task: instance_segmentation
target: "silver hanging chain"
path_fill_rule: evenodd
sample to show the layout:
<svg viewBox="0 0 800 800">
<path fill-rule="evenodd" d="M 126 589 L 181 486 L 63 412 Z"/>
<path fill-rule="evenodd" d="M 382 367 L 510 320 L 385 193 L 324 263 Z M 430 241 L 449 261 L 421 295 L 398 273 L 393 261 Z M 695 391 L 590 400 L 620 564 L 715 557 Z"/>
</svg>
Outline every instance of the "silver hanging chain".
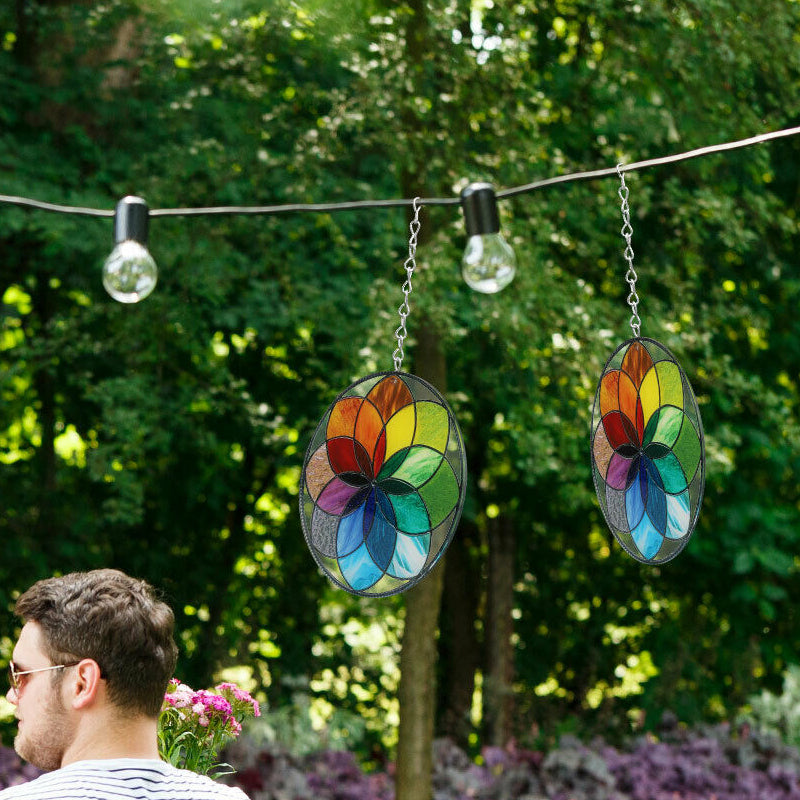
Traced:
<svg viewBox="0 0 800 800">
<path fill-rule="evenodd" d="M 408 333 L 406 327 L 406 321 L 410 313 L 409 296 L 412 291 L 412 278 L 416 265 L 417 238 L 421 227 L 419 217 L 421 208 L 420 197 L 414 197 L 413 202 L 414 216 L 409 226 L 410 231 L 409 244 L 409 254 L 404 264 L 406 272 L 406 279 L 402 288 L 404 299 L 398 310 L 400 320 L 400 324 L 395 333 L 398 345 L 393 354 L 394 365 L 395 371 L 400 371 L 404 357 L 403 345 Z"/>
<path fill-rule="evenodd" d="M 631 244 L 633 231 L 630 220 L 630 211 L 628 201 L 629 192 L 620 163 L 616 167 L 621 183 L 618 193 L 621 201 L 621 207 L 623 222 L 621 233 L 627 244 L 623 255 L 628 265 L 628 269 L 625 278 L 630 288 L 630 292 L 627 298 L 627 302 L 631 309 L 630 325 L 634 335 L 637 339 L 640 334 L 641 320 L 638 314 L 639 297 L 636 291 L 636 282 L 638 277 L 633 265 L 634 253 Z"/>
</svg>

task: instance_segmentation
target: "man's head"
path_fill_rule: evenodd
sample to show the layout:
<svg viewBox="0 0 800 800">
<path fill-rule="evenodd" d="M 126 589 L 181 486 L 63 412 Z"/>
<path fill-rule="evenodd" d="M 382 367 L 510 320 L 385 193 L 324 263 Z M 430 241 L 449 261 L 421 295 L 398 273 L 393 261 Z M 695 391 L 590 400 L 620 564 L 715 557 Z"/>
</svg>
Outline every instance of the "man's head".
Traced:
<svg viewBox="0 0 800 800">
<path fill-rule="evenodd" d="M 41 633 L 41 644 L 52 665 L 69 664 L 86 658 L 96 662 L 105 681 L 109 701 L 121 711 L 154 718 L 158 716 L 168 682 L 173 674 L 177 657 L 177 649 L 173 639 L 174 617 L 170 608 L 156 598 L 152 587 L 117 570 L 104 569 L 81 573 L 74 573 L 37 582 L 17 599 L 15 613 L 27 623 L 35 623 Z M 54 670 L 54 680 L 63 675 L 64 670 Z"/>
</svg>

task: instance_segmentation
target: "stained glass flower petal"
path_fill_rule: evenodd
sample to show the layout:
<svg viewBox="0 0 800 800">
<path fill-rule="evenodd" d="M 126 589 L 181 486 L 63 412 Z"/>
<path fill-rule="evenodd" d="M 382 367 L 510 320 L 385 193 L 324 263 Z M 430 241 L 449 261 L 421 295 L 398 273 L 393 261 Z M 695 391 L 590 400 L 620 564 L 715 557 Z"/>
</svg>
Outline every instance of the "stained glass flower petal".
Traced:
<svg viewBox="0 0 800 800">
<path fill-rule="evenodd" d="M 654 526 L 648 515 L 644 515 L 638 524 L 631 532 L 633 540 L 644 559 L 649 561 L 655 558 L 661 548 L 664 538 Z"/>
<path fill-rule="evenodd" d="M 607 474 L 605 481 L 608 485 L 617 490 L 623 490 L 629 485 L 629 476 L 633 463 L 633 459 L 624 456 L 618 452 L 614 452 L 610 461 Z"/>
<path fill-rule="evenodd" d="M 323 490 L 320 494 L 317 503 L 321 509 L 330 514 L 340 514 L 344 513 L 352 497 L 360 491 L 359 487 L 347 484 L 339 478 L 334 478 Z"/>
<path fill-rule="evenodd" d="M 427 510 L 430 520 L 431 528 L 435 528 L 445 520 L 457 504 L 459 489 L 458 479 L 448 461 L 442 460 L 437 470 L 428 482 L 419 488 L 419 494 Z"/>
<path fill-rule="evenodd" d="M 400 451 L 408 449 L 413 444 L 416 426 L 416 414 L 415 407 L 412 403 L 402 408 L 391 417 L 386 424 L 386 446 L 385 459 L 389 460 Z"/>
<path fill-rule="evenodd" d="M 448 441 L 450 429 L 450 423 L 447 411 L 444 407 L 435 403 L 422 401 L 416 404 L 417 421 L 414 438 L 414 445 L 429 447 L 439 453 L 443 453 Z"/>
<path fill-rule="evenodd" d="M 410 578 L 419 572 L 425 565 L 428 556 L 430 541 L 430 534 L 411 536 L 398 532 L 394 556 L 387 572 L 393 576 L 400 578 Z"/>
<path fill-rule="evenodd" d="M 307 487 L 312 498 L 316 500 L 324 488 L 335 478 L 335 474 L 331 468 L 326 445 L 322 445 L 314 452 L 308 462 L 306 470 Z"/>
<path fill-rule="evenodd" d="M 383 576 L 384 572 L 373 560 L 365 543 L 362 543 L 360 547 L 352 553 L 337 559 L 343 577 L 354 592 L 365 592 Z"/>
<path fill-rule="evenodd" d="M 664 405 L 655 413 L 651 417 L 646 429 L 643 443 L 645 447 L 652 442 L 669 448 L 673 447 L 678 438 L 685 415 L 682 410 L 670 405 Z"/>
<path fill-rule="evenodd" d="M 593 478 L 602 513 L 618 541 L 634 558 L 649 563 L 662 563 L 671 559 L 685 547 L 696 525 L 702 500 L 705 472 L 705 455 L 699 409 L 690 385 L 680 366 L 667 348 L 652 339 L 638 338 L 625 342 L 609 358 L 598 383 L 592 419 L 591 457 Z"/>
<path fill-rule="evenodd" d="M 364 532 L 364 507 L 360 506 L 352 512 L 342 517 L 338 530 L 337 543 L 337 556 L 341 558 L 350 554 L 357 550 L 363 543 L 365 539 Z"/>
<path fill-rule="evenodd" d="M 366 542 L 368 550 L 372 559 L 382 572 L 386 571 L 393 557 L 398 534 L 394 526 L 390 524 L 382 514 L 378 513 L 374 518 L 370 529 L 366 537 Z"/>
<path fill-rule="evenodd" d="M 359 460 L 356 456 L 355 441 L 350 437 L 336 437 L 328 439 L 327 444 L 328 455 L 329 461 L 335 473 L 338 474 L 349 472 L 360 472 Z"/>
<path fill-rule="evenodd" d="M 444 458 L 442 453 L 427 447 L 415 446 L 409 449 L 403 462 L 393 474 L 393 478 L 404 481 L 417 488 L 429 480 L 440 466 Z"/>
<path fill-rule="evenodd" d="M 628 375 L 636 386 L 640 386 L 645 375 L 653 365 L 653 358 L 648 350 L 643 343 L 642 339 L 632 341 L 628 347 L 622 362 L 621 370 Z"/>
<path fill-rule="evenodd" d="M 418 534 L 430 531 L 433 527 L 425 505 L 419 494 L 415 492 L 399 496 L 395 495 L 388 498 L 391 503 L 395 513 L 397 530 L 412 534 Z"/>
<path fill-rule="evenodd" d="M 680 539 L 684 537 L 689 529 L 690 521 L 690 500 L 688 490 L 678 495 L 666 495 L 667 517 L 667 521 L 666 536 L 672 539 Z"/>
<path fill-rule="evenodd" d="M 601 416 L 604 417 L 608 414 L 614 411 L 619 411 L 619 384 L 621 372 L 618 370 L 614 370 L 604 375 L 599 384 L 599 393 L 598 397 Z"/>
<path fill-rule="evenodd" d="M 353 384 L 336 399 L 320 422 L 307 449 L 301 477 L 301 521 L 308 546 L 320 567 L 334 583 L 352 593 L 370 596 L 383 596 L 403 591 L 425 577 L 450 543 L 460 517 L 466 491 L 466 463 L 462 438 L 456 421 L 444 398 L 431 385 L 411 375 L 397 372 L 375 374 Z"/>
<path fill-rule="evenodd" d="M 330 413 L 327 428 L 327 438 L 332 439 L 338 437 L 347 437 L 352 438 L 354 434 L 356 419 L 363 403 L 361 399 L 353 397 L 351 398 L 344 398 L 335 404 Z"/>
<path fill-rule="evenodd" d="M 400 409 L 414 403 L 415 399 L 412 389 L 405 380 L 406 376 L 395 373 L 388 373 L 385 377 L 376 383 L 369 392 L 367 396 L 381 412 L 384 420 L 388 420 Z M 367 379 L 358 383 L 366 383 Z"/>
</svg>

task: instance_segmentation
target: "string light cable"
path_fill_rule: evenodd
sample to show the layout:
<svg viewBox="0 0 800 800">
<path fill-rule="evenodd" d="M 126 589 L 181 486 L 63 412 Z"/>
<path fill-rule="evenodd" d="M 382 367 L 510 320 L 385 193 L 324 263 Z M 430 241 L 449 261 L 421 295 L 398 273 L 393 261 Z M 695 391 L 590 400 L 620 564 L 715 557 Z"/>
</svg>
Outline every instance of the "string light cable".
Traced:
<svg viewBox="0 0 800 800">
<path fill-rule="evenodd" d="M 427 206 L 453 206 L 462 203 L 459 197 L 433 198 L 366 200 L 330 203 L 287 204 L 259 206 L 230 206 L 187 208 L 165 208 L 148 210 L 151 217 L 203 216 L 208 215 L 268 215 L 301 212 L 331 212 L 403 207 L 413 207 L 415 202 Z M 800 126 L 770 132 L 731 142 L 708 146 L 672 155 L 619 165 L 619 170 L 627 172 L 665 165 L 700 157 L 746 147 L 768 141 L 800 134 Z M 499 190 L 495 193 L 497 199 L 506 199 L 528 193 L 551 185 L 618 175 L 618 166 L 589 171 L 572 173 L 535 181 L 524 185 Z M 50 203 L 30 198 L 0 194 L 0 203 L 16 205 L 51 212 L 106 218 L 114 218 L 114 209 L 101 209 Z"/>
<path fill-rule="evenodd" d="M 129 196 L 120 200 L 114 210 L 55 204 L 24 197 L 0 195 L 0 202 L 43 211 L 114 219 L 114 249 L 103 265 L 103 285 L 114 300 L 124 303 L 137 303 L 153 291 L 158 278 L 158 268 L 147 247 L 149 217 L 174 217 L 224 215 L 272 215 L 296 212 L 334 212 L 411 206 L 417 219 L 420 206 L 462 206 L 468 238 L 462 261 L 462 274 L 466 283 L 475 291 L 492 294 L 500 291 L 512 281 L 516 270 L 516 255 L 500 233 L 497 199 L 510 198 L 552 185 L 615 175 L 624 183 L 624 172 L 668 164 L 748 146 L 800 133 L 800 126 L 676 154 L 603 169 L 566 174 L 495 192 L 489 183 L 472 183 L 462 190 L 459 197 L 370 200 L 347 202 L 272 205 L 264 206 L 232 206 L 150 209 L 141 197 Z M 402 341 L 403 319 L 401 306 L 401 326 L 398 330 L 398 356 L 402 360 Z M 631 298 L 636 298 L 635 283 L 631 283 Z M 633 302 L 633 319 L 638 319 Z"/>
</svg>

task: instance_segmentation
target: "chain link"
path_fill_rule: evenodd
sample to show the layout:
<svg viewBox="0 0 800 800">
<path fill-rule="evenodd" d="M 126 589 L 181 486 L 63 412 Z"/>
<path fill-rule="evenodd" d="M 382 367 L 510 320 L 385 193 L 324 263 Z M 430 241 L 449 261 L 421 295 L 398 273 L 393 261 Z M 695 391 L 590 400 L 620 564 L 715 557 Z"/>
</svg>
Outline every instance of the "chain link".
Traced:
<svg viewBox="0 0 800 800">
<path fill-rule="evenodd" d="M 621 233 L 626 243 L 626 247 L 623 254 L 628 265 L 628 269 L 625 278 L 630 288 L 627 302 L 631 309 L 630 325 L 634 335 L 637 339 L 640 334 L 641 320 L 638 313 L 639 298 L 636 289 L 637 274 L 633 266 L 634 254 L 631 244 L 633 231 L 630 220 L 630 211 L 628 202 L 629 190 L 625 183 L 624 174 L 621 169 L 622 164 L 617 164 L 617 171 L 621 184 L 618 192 L 621 202 L 621 207 L 623 222 Z"/>
<path fill-rule="evenodd" d="M 408 334 L 406 327 L 406 322 L 411 310 L 409 302 L 409 296 L 412 291 L 412 278 L 416 265 L 416 255 L 418 234 L 421 226 L 419 219 L 421 208 L 420 197 L 415 197 L 413 201 L 414 216 L 409 226 L 410 231 L 409 244 L 409 254 L 404 264 L 406 275 L 406 279 L 402 288 L 404 299 L 398 310 L 400 320 L 400 324 L 395 333 L 398 345 L 393 354 L 394 365 L 395 371 L 400 371 L 405 354 L 403 347 L 404 342 Z"/>
</svg>

